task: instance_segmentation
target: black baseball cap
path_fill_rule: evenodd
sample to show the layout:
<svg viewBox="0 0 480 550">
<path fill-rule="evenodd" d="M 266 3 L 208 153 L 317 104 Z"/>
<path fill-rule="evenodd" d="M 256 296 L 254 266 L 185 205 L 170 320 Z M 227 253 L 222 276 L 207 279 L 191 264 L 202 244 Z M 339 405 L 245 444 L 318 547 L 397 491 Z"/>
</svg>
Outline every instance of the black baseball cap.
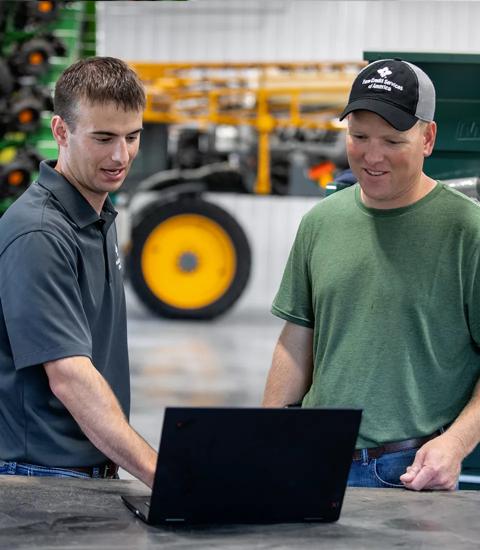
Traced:
<svg viewBox="0 0 480 550">
<path fill-rule="evenodd" d="M 365 110 L 373 112 L 385 119 L 389 124 L 398 130 L 403 131 L 410 129 L 418 120 L 429 121 L 433 120 L 435 109 L 435 89 L 432 82 L 425 72 L 412 63 L 398 59 L 383 59 L 369 64 L 358 74 L 352 85 L 348 103 L 346 107 L 340 116 L 340 121 L 353 111 L 360 110 Z"/>
</svg>

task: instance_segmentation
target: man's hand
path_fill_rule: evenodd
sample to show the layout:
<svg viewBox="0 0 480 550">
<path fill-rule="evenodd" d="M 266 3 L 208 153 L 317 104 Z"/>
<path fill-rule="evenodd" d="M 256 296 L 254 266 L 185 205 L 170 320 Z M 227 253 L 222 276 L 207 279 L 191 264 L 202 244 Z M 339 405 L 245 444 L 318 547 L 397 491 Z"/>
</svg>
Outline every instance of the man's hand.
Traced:
<svg viewBox="0 0 480 550">
<path fill-rule="evenodd" d="M 406 473 L 401 476 L 400 480 L 406 488 L 417 491 L 424 490 L 455 490 L 461 470 L 461 463 L 466 454 L 464 445 L 461 440 L 454 435 L 449 434 L 447 432 L 426 443 L 417 452 L 413 464 L 407 468 Z"/>
</svg>

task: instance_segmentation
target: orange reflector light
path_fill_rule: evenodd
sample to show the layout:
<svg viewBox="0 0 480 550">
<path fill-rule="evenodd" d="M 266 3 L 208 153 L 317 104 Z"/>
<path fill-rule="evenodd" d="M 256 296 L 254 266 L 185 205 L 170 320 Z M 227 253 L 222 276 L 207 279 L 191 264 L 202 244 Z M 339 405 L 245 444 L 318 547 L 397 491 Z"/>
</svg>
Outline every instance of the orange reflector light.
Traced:
<svg viewBox="0 0 480 550">
<path fill-rule="evenodd" d="M 25 109 L 20 112 L 18 116 L 18 119 L 21 124 L 25 124 L 30 122 L 33 120 L 34 116 L 33 111 L 30 109 Z"/>
<path fill-rule="evenodd" d="M 53 9 L 53 2 L 46 0 L 42 0 L 44 1 L 39 1 L 37 4 L 37 8 L 39 12 L 44 13 L 48 13 L 52 11 Z"/>
<path fill-rule="evenodd" d="M 334 171 L 336 167 L 331 161 L 325 161 L 321 163 L 314 166 L 310 169 L 308 174 L 310 179 L 317 179 L 324 175 L 330 175 L 332 171 Z"/>
<path fill-rule="evenodd" d="M 23 172 L 19 170 L 15 170 L 8 174 L 8 184 L 12 186 L 17 186 L 21 185 L 24 181 L 25 177 Z"/>
<path fill-rule="evenodd" d="M 318 182 L 320 186 L 325 188 L 334 178 L 334 172 L 336 168 L 335 164 L 330 161 L 326 161 L 314 166 L 309 170 L 308 175 L 309 178 Z"/>
<path fill-rule="evenodd" d="M 28 59 L 30 65 L 38 65 L 42 64 L 45 60 L 45 56 L 40 52 L 31 52 L 33 53 L 29 54 Z"/>
</svg>

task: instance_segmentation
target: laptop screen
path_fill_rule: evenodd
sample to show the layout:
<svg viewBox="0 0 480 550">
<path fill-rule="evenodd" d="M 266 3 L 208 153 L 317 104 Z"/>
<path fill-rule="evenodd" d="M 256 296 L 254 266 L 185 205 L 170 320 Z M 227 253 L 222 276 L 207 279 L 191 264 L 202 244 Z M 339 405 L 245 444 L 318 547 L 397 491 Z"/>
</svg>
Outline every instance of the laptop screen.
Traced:
<svg viewBox="0 0 480 550">
<path fill-rule="evenodd" d="M 334 521 L 339 517 L 362 411 L 349 409 L 300 409 L 230 408 L 166 408 L 155 481 L 150 506 L 149 523 L 178 522 L 198 523 L 209 522 L 245 522 Z"/>
</svg>

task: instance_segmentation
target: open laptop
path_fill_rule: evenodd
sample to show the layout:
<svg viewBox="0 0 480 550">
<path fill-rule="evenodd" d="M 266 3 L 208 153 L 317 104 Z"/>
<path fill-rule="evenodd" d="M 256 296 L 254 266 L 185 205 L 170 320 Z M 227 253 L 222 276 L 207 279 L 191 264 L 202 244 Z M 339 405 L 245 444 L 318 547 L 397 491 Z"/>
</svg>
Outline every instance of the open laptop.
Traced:
<svg viewBox="0 0 480 550">
<path fill-rule="evenodd" d="M 123 501 L 139 518 L 152 525 L 207 523 L 249 523 L 335 521 L 339 518 L 362 412 L 354 409 L 263 408 L 166 408 L 154 484 L 151 496 L 140 497 L 122 496 Z"/>
</svg>

